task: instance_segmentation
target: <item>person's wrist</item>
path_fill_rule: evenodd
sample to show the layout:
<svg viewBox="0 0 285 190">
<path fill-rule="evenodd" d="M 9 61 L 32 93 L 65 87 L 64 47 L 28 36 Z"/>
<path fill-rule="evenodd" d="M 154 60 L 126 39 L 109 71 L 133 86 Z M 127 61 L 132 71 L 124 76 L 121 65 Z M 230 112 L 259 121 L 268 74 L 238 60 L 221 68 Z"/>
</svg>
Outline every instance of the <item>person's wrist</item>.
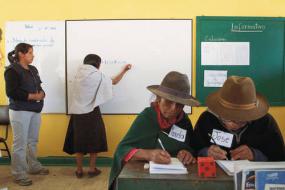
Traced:
<svg viewBox="0 0 285 190">
<path fill-rule="evenodd" d="M 149 156 L 147 150 L 142 149 L 138 149 L 137 153 L 139 153 L 140 157 L 140 159 L 144 160 L 148 160 L 149 162 Z"/>
<path fill-rule="evenodd" d="M 254 161 L 255 159 L 255 152 L 253 148 L 249 147 L 250 154 L 250 158 L 247 160 Z"/>
<path fill-rule="evenodd" d="M 153 161 L 153 154 L 151 150 L 146 150 L 146 160 L 151 161 Z"/>
<path fill-rule="evenodd" d="M 31 93 L 29 93 L 28 96 L 28 100 L 34 100 L 35 98 L 35 94 Z"/>
<path fill-rule="evenodd" d="M 146 152 L 145 156 L 146 154 L 146 160 L 150 161 L 154 161 L 154 151 L 150 150 L 145 150 Z"/>
</svg>

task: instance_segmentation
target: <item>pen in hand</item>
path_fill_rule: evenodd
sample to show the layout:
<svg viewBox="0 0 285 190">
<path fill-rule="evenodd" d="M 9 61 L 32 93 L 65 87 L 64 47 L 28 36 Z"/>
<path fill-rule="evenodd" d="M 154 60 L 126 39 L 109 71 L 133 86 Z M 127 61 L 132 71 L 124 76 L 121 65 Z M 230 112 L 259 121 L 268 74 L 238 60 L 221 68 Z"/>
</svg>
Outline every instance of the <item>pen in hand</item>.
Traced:
<svg viewBox="0 0 285 190">
<path fill-rule="evenodd" d="M 153 150 L 153 158 L 151 160 L 157 163 L 165 164 L 169 164 L 171 161 L 171 157 L 169 153 L 167 152 L 160 139 L 158 138 L 157 140 L 160 145 L 160 146 L 162 150 L 158 149 Z"/>
<path fill-rule="evenodd" d="M 162 149 L 165 151 L 165 149 L 160 139 L 158 137 L 158 141 Z"/>
<path fill-rule="evenodd" d="M 208 135 L 211 139 L 213 141 L 214 145 L 218 145 L 210 133 L 208 133 Z M 225 154 L 225 159 L 228 160 L 227 156 Z"/>
<path fill-rule="evenodd" d="M 208 133 L 208 135 L 211 139 L 216 146 L 217 144 L 214 139 L 210 133 Z"/>
</svg>

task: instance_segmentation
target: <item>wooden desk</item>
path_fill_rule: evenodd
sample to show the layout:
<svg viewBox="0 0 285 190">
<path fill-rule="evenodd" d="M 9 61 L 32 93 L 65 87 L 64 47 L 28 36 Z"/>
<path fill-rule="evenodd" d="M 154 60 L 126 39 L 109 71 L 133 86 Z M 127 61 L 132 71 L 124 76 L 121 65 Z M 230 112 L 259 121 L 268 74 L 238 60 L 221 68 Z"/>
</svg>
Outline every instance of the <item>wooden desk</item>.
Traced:
<svg viewBox="0 0 285 190">
<path fill-rule="evenodd" d="M 125 165 L 123 169 L 117 179 L 117 190 L 179 190 L 230 190 L 234 189 L 234 181 L 232 176 L 228 176 L 224 171 L 217 166 L 217 178 L 202 178 L 198 177 L 197 170 L 197 164 L 188 167 L 189 174 L 177 175 L 173 174 L 169 175 L 163 174 L 149 174 L 149 170 L 143 170 L 144 162 L 135 161 L 131 161 Z"/>
</svg>

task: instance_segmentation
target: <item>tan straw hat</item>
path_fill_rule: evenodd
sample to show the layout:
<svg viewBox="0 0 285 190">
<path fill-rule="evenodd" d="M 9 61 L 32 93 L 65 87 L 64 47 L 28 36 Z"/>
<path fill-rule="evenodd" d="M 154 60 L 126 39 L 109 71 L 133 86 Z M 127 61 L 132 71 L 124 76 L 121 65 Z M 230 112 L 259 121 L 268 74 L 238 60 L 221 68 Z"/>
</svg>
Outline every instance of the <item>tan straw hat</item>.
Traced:
<svg viewBox="0 0 285 190">
<path fill-rule="evenodd" d="M 197 106 L 201 104 L 194 98 L 194 97 L 190 95 L 190 86 L 189 81 L 187 75 L 174 71 L 171 71 L 165 76 L 160 85 L 152 85 L 147 87 L 148 91 L 149 90 L 156 95 L 174 102 L 190 106 Z"/>
<path fill-rule="evenodd" d="M 206 100 L 206 104 L 209 108 L 209 109 L 222 118 L 227 120 L 242 121 L 249 121 L 258 119 L 264 116 L 268 111 L 269 105 L 265 97 L 257 93 L 256 94 L 256 89 L 254 83 L 251 78 L 248 77 L 230 76 L 224 83 L 222 88 L 215 92 L 209 95 Z"/>
</svg>

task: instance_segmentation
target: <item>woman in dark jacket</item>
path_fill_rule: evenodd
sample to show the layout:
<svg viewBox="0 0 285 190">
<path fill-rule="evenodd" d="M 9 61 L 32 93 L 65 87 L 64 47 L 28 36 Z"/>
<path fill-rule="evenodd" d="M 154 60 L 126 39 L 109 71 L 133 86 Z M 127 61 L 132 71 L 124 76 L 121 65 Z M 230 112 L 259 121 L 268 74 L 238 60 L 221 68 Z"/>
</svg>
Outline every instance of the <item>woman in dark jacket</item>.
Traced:
<svg viewBox="0 0 285 190">
<path fill-rule="evenodd" d="M 23 186 L 32 185 L 32 180 L 28 178 L 27 173 L 45 175 L 50 172 L 40 164 L 36 157 L 36 152 L 41 121 L 41 115 L 40 113 L 43 107 L 43 99 L 45 98 L 45 94 L 41 86 L 41 81 L 36 67 L 30 65 L 33 61 L 34 58 L 32 45 L 24 43 L 20 43 L 15 48 L 15 49 L 8 54 L 8 58 L 11 64 L 5 69 L 6 93 L 9 98 L 9 115 L 13 133 L 13 143 L 12 160 L 11 164 L 12 168 L 12 173 L 15 179 L 15 182 Z"/>
</svg>

